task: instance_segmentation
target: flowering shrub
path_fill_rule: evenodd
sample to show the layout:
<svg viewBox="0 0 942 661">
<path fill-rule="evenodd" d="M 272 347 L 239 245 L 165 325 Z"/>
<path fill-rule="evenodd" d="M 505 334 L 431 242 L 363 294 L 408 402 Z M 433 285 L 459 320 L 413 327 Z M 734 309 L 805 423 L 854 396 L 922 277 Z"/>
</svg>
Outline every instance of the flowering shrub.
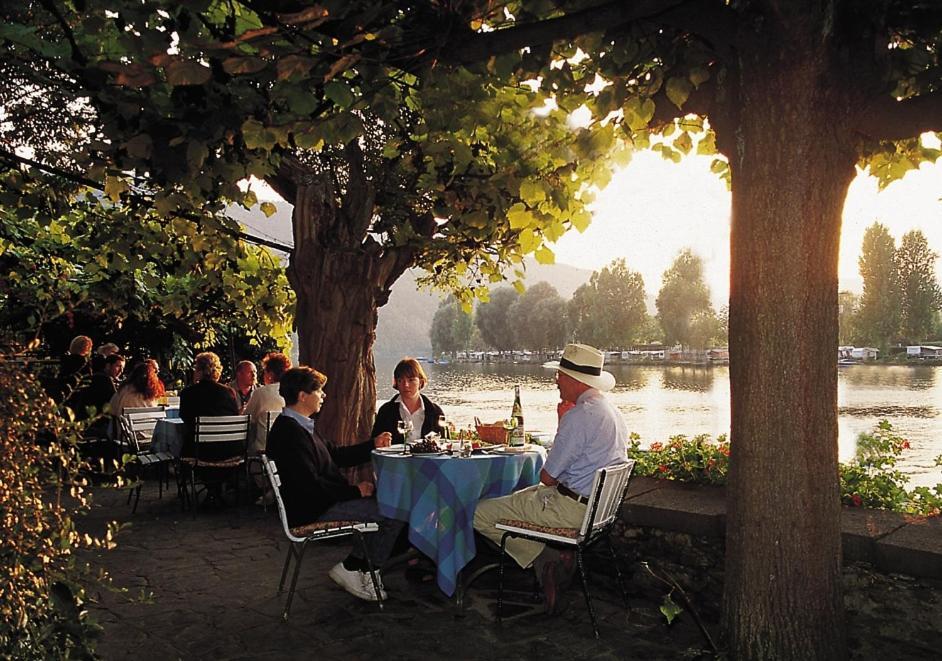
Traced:
<svg viewBox="0 0 942 661">
<path fill-rule="evenodd" d="M 910 479 L 896 468 L 896 461 L 901 454 L 910 447 L 909 441 L 901 437 L 887 420 L 881 420 L 871 433 L 859 434 L 856 455 L 849 463 L 840 465 L 841 499 L 845 505 L 872 508 L 927 515 L 938 515 L 942 510 L 942 483 L 932 487 L 917 487 L 908 492 L 905 486 Z M 942 456 L 936 459 L 936 464 L 942 464 Z"/>
<path fill-rule="evenodd" d="M 629 456 L 636 461 L 634 472 L 639 475 L 696 483 L 721 485 L 726 483 L 729 463 L 729 445 L 724 434 L 715 442 L 711 441 L 709 435 L 699 435 L 689 439 L 683 435 L 672 436 L 666 444 L 653 443 L 648 451 L 640 448 L 640 437 L 633 433 L 630 438 Z"/>
<path fill-rule="evenodd" d="M 882 420 L 871 433 L 863 433 L 858 437 L 856 457 L 848 463 L 840 465 L 841 502 L 849 506 L 864 507 L 927 515 L 938 515 L 942 510 L 942 483 L 932 487 L 916 487 L 910 491 L 904 487 L 910 479 L 895 467 L 898 457 L 910 447 L 908 441 L 895 432 L 888 421 Z M 714 443 L 708 435 L 699 435 L 689 439 L 682 435 L 672 436 L 667 443 L 652 443 L 649 449 L 642 449 L 639 435 L 631 434 L 628 455 L 636 461 L 635 470 L 636 475 L 704 484 L 725 485 L 728 475 L 730 446 L 723 434 Z M 942 455 L 935 460 L 938 465 L 942 465 Z"/>
<path fill-rule="evenodd" d="M 81 460 L 73 443 L 75 429 L 59 416 L 55 406 L 35 379 L 0 356 L 0 524 L 0 658 L 33 659 L 88 657 L 92 656 L 91 641 L 96 629 L 88 620 L 84 605 L 83 577 L 86 572 L 75 559 L 74 553 L 79 547 L 109 548 L 113 546 L 111 529 L 102 540 L 79 532 L 73 523 L 76 514 L 86 511 L 90 504 L 86 483 L 79 475 Z"/>
</svg>

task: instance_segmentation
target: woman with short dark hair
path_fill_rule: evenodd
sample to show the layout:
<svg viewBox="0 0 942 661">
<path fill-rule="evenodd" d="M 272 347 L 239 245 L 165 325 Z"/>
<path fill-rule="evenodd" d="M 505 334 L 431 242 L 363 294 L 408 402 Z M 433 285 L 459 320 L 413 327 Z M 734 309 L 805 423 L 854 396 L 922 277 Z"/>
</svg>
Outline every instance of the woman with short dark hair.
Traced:
<svg viewBox="0 0 942 661">
<path fill-rule="evenodd" d="M 401 443 L 418 439 L 433 431 L 439 431 L 440 419 L 443 415 L 442 409 L 421 392 L 428 382 L 427 376 L 418 361 L 413 358 L 407 357 L 398 363 L 394 371 L 393 388 L 399 392 L 379 408 L 373 426 L 372 433 L 373 437 L 382 432 L 389 432 L 393 438 L 393 443 Z M 413 429 L 408 440 L 398 430 L 399 420 L 411 420 Z"/>
<path fill-rule="evenodd" d="M 390 556 L 399 535 L 404 529 L 404 522 L 387 519 L 379 515 L 372 482 L 364 481 L 352 486 L 339 470 L 370 462 L 373 449 L 390 445 L 391 435 L 383 433 L 370 440 L 352 445 L 338 446 L 325 440 L 317 430 L 312 416 L 319 412 L 326 396 L 323 390 L 327 377 L 314 369 L 302 366 L 286 371 L 279 382 L 279 390 L 287 405 L 272 426 L 267 439 L 267 457 L 275 462 L 281 481 L 280 492 L 285 508 L 289 526 L 300 526 L 317 521 L 357 520 L 379 522 L 379 531 L 365 538 L 373 563 L 380 568 Z M 330 578 L 356 597 L 370 601 L 379 599 L 368 573 L 368 564 L 359 549 L 353 549 L 345 560 L 332 568 L 329 573 Z"/>
</svg>

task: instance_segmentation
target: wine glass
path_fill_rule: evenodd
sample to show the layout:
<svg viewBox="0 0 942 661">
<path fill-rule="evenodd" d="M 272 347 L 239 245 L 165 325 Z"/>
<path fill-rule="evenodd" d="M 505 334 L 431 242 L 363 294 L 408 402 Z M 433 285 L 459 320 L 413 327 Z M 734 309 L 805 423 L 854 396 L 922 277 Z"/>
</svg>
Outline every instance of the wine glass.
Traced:
<svg viewBox="0 0 942 661">
<path fill-rule="evenodd" d="M 397 424 L 397 430 L 403 437 L 403 445 L 407 444 L 410 439 L 411 434 L 414 428 L 412 420 L 399 420 Z"/>
</svg>

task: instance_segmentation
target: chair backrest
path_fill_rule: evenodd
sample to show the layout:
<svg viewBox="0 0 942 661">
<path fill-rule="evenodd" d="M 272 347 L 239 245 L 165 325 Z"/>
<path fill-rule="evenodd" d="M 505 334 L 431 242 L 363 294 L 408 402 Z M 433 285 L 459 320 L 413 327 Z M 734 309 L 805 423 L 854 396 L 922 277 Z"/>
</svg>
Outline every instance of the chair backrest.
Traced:
<svg viewBox="0 0 942 661">
<path fill-rule="evenodd" d="M 280 410 L 266 412 L 266 431 L 270 432 L 273 425 L 278 416 L 282 413 Z"/>
<path fill-rule="evenodd" d="M 277 505 L 281 522 L 286 535 L 289 539 L 296 540 L 295 536 L 291 534 L 287 519 L 287 515 L 280 491 L 281 481 L 274 461 L 268 459 L 267 455 L 263 453 L 261 457 L 264 469 L 270 483 Z"/>
<path fill-rule="evenodd" d="M 152 407 L 124 407 L 122 414 L 143 413 L 154 413 L 165 412 L 165 407 L 161 406 L 156 406 Z"/>
<path fill-rule="evenodd" d="M 619 514 L 619 509 L 627 492 L 628 482 L 635 464 L 634 460 L 627 461 L 598 469 L 595 474 L 586 509 L 586 514 L 581 527 L 579 536 L 580 540 L 591 538 L 612 527 Z"/>
<path fill-rule="evenodd" d="M 198 416 L 195 421 L 194 441 L 196 458 L 199 460 L 202 445 L 204 458 L 220 459 L 245 455 L 248 435 L 250 417 L 246 415 L 234 416 Z"/>
<path fill-rule="evenodd" d="M 120 417 L 122 432 L 125 441 L 135 452 L 139 452 L 146 446 L 150 444 L 157 422 L 161 419 L 166 418 L 166 411 L 160 407 L 142 407 L 140 408 L 125 408 L 123 413 Z"/>
</svg>

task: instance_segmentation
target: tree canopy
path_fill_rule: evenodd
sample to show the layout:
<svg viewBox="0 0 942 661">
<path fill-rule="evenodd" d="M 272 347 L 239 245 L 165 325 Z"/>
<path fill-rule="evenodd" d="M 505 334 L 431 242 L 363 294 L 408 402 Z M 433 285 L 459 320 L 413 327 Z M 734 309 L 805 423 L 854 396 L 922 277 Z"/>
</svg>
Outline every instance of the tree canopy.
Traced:
<svg viewBox="0 0 942 661">
<path fill-rule="evenodd" d="M 377 248 L 360 230 L 373 224 L 371 186 L 359 167 L 346 170 L 362 194 L 325 204 L 325 172 L 293 167 L 294 149 L 348 148 L 347 162 L 356 164 L 357 138 L 378 120 L 391 127 L 403 106 L 414 106 L 428 125 L 409 134 L 441 156 L 417 169 L 451 214 L 432 225 L 420 245 L 453 238 L 451 258 L 428 257 L 433 277 L 477 296 L 495 273 L 493 265 L 529 248 L 548 261 L 545 241 L 588 220 L 586 183 L 605 184 L 612 150 L 624 161 L 622 142 L 678 160 L 691 151 L 718 155 L 713 169 L 732 186 L 731 281 L 729 316 L 732 420 L 724 619 L 732 658 L 839 658 L 846 652 L 841 616 L 836 407 L 837 265 L 841 208 L 858 164 L 887 183 L 940 153 L 920 142 L 921 132 L 942 130 L 942 7 L 933 0 L 732 0 L 644 0 L 633 3 L 594 0 L 326 1 L 322 3 L 209 1 L 85 2 L 60 6 L 48 2 L 4 8 L 0 62 L 9 85 L 4 111 L 39 125 L 64 116 L 55 128 L 80 146 L 60 151 L 57 141 L 46 142 L 40 159 L 46 168 L 56 159 L 95 180 L 113 200 L 147 199 L 162 216 L 219 210 L 226 199 L 255 202 L 239 185 L 249 174 L 270 179 L 287 169 L 296 192 L 296 243 L 290 272 L 307 341 L 304 358 L 329 355 L 322 342 L 347 342 L 334 353 L 363 365 L 377 306 L 404 256 Z M 516 125 L 519 144 L 539 139 L 501 174 L 473 149 L 480 126 L 488 135 Z M 323 281 L 379 283 L 350 307 L 357 333 L 336 319 L 343 304 Z M 460 175 L 466 147 L 481 179 L 501 187 L 492 196 L 469 185 L 449 199 L 444 183 Z M 420 94 L 485 95 L 496 103 L 446 106 L 437 126 Z M 37 88 L 63 100 L 41 121 L 27 102 Z M 565 114 L 585 105 L 591 118 L 585 130 L 565 131 Z M 485 223 L 500 246 L 491 252 L 474 244 L 474 224 Z M 236 226 L 218 218 L 204 221 L 204 231 L 237 232 Z M 371 393 L 358 383 L 339 384 L 363 404 Z M 548 101 L 558 109 L 543 116 L 530 112 Z M 72 111 L 90 112 L 94 121 L 77 124 Z M 317 249 L 339 244 L 344 254 Z M 9 148 L 4 161 L 23 159 Z"/>
</svg>

